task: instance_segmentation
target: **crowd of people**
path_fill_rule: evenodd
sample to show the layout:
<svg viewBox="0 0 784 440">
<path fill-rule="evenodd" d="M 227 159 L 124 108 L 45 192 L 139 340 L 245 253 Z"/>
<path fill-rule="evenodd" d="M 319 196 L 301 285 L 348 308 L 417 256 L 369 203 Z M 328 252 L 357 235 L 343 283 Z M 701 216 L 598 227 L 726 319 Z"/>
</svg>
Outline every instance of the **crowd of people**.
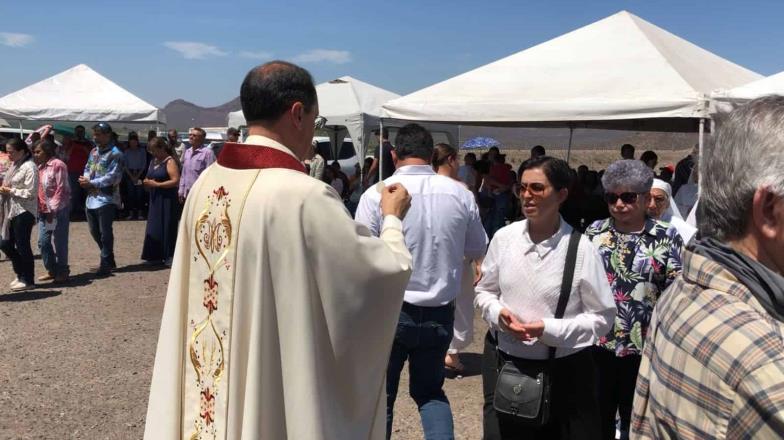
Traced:
<svg viewBox="0 0 784 440">
<path fill-rule="evenodd" d="M 117 267 L 114 255 L 114 222 L 119 219 L 146 219 L 147 225 L 140 258 L 148 263 L 170 265 L 174 253 L 181 207 L 189 190 L 200 174 L 213 162 L 222 143 L 214 146 L 204 145 L 205 131 L 198 127 L 189 129 L 189 142 L 179 142 L 177 130 L 169 130 L 167 138 L 157 136 L 155 131 L 149 131 L 146 144 L 141 144 L 137 132 L 128 133 L 126 142 L 122 142 L 109 124 L 102 122 L 92 126 L 92 139 L 87 139 L 84 125 L 76 125 L 73 134 L 65 134 L 60 142 L 56 142 L 50 126 L 35 132 L 25 140 L 15 137 L 3 142 L 6 151 L 0 154 L 0 171 L 2 202 L 2 242 L 0 248 L 11 261 L 16 277 L 9 285 L 10 291 L 23 291 L 43 282 L 66 283 L 69 279 L 68 247 L 70 222 L 83 219 L 87 221 L 90 233 L 99 248 L 99 264 L 90 270 L 97 275 L 107 275 Z M 45 273 L 36 279 L 31 243 L 32 227 L 38 224 L 38 244 Z M 238 141 L 239 130 L 229 128 L 227 135 L 229 141 Z"/>
<path fill-rule="evenodd" d="M 471 342 L 474 307 L 488 324 L 482 361 L 484 439 L 589 439 L 685 437 L 712 438 L 773 437 L 784 430 L 781 320 L 784 259 L 784 204 L 782 182 L 784 98 L 774 97 L 751 102 L 720 125 L 712 152 L 699 167 L 706 185 L 697 203 L 697 151 L 673 166 L 657 170 L 657 154 L 645 151 L 637 160 L 633 145 L 623 145 L 620 159 L 601 171 L 573 169 L 538 146 L 516 171 L 496 148 L 479 157 L 468 152 L 460 165 L 457 148 L 436 144 L 426 129 L 414 123 L 400 128 L 393 143 L 380 132 L 381 154 L 389 153 L 394 169 L 377 183 L 378 158 L 367 158 L 366 171 L 347 178 L 336 164 L 325 165 L 311 142 L 319 108 L 309 73 L 287 62 L 272 62 L 251 70 L 242 86 L 241 99 L 249 127 L 248 150 L 236 150 L 250 166 L 225 156 L 222 168 L 210 167 L 199 197 L 212 203 L 224 193 L 246 194 L 245 211 L 254 239 L 237 235 L 240 263 L 260 272 L 223 279 L 224 293 L 242 304 L 259 301 L 273 306 L 257 313 L 245 312 L 234 320 L 212 310 L 214 271 L 204 272 L 206 318 L 223 324 L 214 336 L 229 335 L 262 344 L 253 353 L 265 352 L 277 361 L 257 363 L 258 356 L 230 366 L 231 390 L 245 389 L 242 400 L 234 392 L 221 400 L 230 415 L 258 407 L 251 420 L 227 417 L 217 429 L 251 435 L 296 438 L 391 438 L 401 370 L 408 363 L 410 396 L 416 401 L 426 439 L 455 438 L 450 402 L 443 388 L 446 370 L 461 370 L 459 352 Z M 182 286 L 183 275 L 211 268 L 186 258 L 170 286 L 148 410 L 147 438 L 193 423 L 195 435 L 212 430 L 207 420 L 223 416 L 207 405 L 200 414 L 178 400 L 163 405 L 159 400 L 182 375 L 188 348 L 182 342 L 181 325 L 201 319 L 186 305 L 191 292 Z M 180 381 L 177 395 L 221 396 L 227 384 L 203 379 Z M 197 378 L 209 373 L 191 347 Z M 288 392 L 316 387 L 305 403 Z M 287 370 L 303 361 L 318 368 Z M 337 245 L 352 262 L 335 257 Z M 695 210 L 699 212 L 700 233 L 693 226 Z M 309 413 L 308 427 L 294 422 Z M 199 325 L 188 331 L 200 339 Z M 274 400 L 277 409 L 260 403 Z"/>
<path fill-rule="evenodd" d="M 401 371 L 409 363 L 409 393 L 419 409 L 425 439 L 454 439 L 452 408 L 443 387 L 447 371 L 462 371 L 459 353 L 472 342 L 474 309 L 487 321 L 481 371 L 483 386 L 483 438 L 490 439 L 738 438 L 775 438 L 784 432 L 784 277 L 784 97 L 760 98 L 734 111 L 718 126 L 710 154 L 699 158 L 696 149 L 674 167 L 657 168 L 658 156 L 649 150 L 636 159 L 633 145 L 622 145 L 620 158 L 603 170 L 573 169 L 538 145 L 515 171 L 498 148 L 462 156 L 449 144 L 434 144 L 431 134 L 419 124 L 404 125 L 391 143 L 387 132 L 377 132 L 384 160 L 371 156 L 351 178 L 336 163 L 325 164 L 312 141 L 319 120 L 317 95 L 309 72 L 295 65 L 277 60 L 250 70 L 240 90 L 249 136 L 241 145 L 234 136 L 218 157 L 204 142 L 204 130 L 191 128 L 188 144 L 150 134 L 145 155 L 134 134 L 123 149 L 106 122 L 93 126 L 93 147 L 79 130 L 60 152 L 47 136 L 28 145 L 18 138 L 6 142 L 8 165 L 1 187 L 2 250 L 11 260 L 16 277 L 10 288 L 20 291 L 35 284 L 30 235 L 37 220 L 46 281 L 65 282 L 69 274 L 67 252 L 69 218 L 82 190 L 89 229 L 100 250 L 99 275 L 115 268 L 112 225 L 121 206 L 131 218 L 148 215 L 142 259 L 171 264 L 175 246 L 182 248 L 172 266 L 151 387 L 145 438 L 199 437 L 294 438 L 391 438 Z M 698 202 L 697 178 L 704 182 Z"/>
</svg>

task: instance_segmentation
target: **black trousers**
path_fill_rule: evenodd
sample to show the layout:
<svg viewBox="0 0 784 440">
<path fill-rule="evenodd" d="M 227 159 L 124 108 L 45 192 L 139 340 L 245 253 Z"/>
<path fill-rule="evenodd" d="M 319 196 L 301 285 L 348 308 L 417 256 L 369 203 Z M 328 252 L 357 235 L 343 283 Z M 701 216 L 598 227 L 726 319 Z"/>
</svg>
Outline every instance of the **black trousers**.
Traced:
<svg viewBox="0 0 784 440">
<path fill-rule="evenodd" d="M 593 440 L 599 438 L 600 432 L 598 405 L 595 382 L 596 375 L 593 358 L 589 348 L 568 356 L 555 359 L 552 364 L 551 377 L 551 410 L 549 423 L 542 428 L 534 428 L 520 423 L 516 417 L 497 413 L 492 406 L 499 365 L 495 339 L 489 331 L 485 339 L 482 368 L 484 400 L 483 415 L 484 440 L 530 439 L 557 440 Z"/>
<path fill-rule="evenodd" d="M 20 281 L 26 284 L 34 284 L 34 260 L 31 245 L 31 233 L 36 220 L 34 215 L 26 210 L 11 219 L 9 223 L 9 239 L 0 241 L 0 248 L 8 257 L 11 261 L 13 270 Z"/>
<path fill-rule="evenodd" d="M 599 393 L 599 407 L 602 430 L 602 440 L 610 440 L 615 439 L 615 425 L 616 411 L 619 415 L 621 423 L 620 428 L 623 438 L 628 438 L 634 393 L 639 368 L 642 356 L 632 355 L 621 357 L 616 357 L 615 353 L 600 347 L 593 347 L 593 353 L 597 368 L 597 382 Z"/>
</svg>

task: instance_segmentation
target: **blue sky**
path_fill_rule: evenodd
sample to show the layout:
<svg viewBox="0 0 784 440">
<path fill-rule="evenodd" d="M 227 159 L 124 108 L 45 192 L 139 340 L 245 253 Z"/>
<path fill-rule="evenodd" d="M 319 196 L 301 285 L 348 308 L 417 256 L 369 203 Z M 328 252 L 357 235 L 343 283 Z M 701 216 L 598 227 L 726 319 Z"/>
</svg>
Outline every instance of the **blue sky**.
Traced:
<svg viewBox="0 0 784 440">
<path fill-rule="evenodd" d="M 173 0 L 61 1 L 37 0 L 34 14 L 26 1 L 2 1 L 0 15 L 6 18 L 0 34 L 0 95 L 4 95 L 83 62 L 147 101 L 159 106 L 180 97 L 204 106 L 218 105 L 238 95 L 242 78 L 251 67 L 273 58 L 292 60 L 309 69 L 319 83 L 347 74 L 403 95 L 542 42 L 625 9 L 708 50 L 767 76 L 784 70 L 784 27 L 780 23 L 784 13 L 784 1 L 610 1 L 521 1 L 454 1 L 400 0 L 391 2 L 307 1 L 233 1 Z"/>
</svg>

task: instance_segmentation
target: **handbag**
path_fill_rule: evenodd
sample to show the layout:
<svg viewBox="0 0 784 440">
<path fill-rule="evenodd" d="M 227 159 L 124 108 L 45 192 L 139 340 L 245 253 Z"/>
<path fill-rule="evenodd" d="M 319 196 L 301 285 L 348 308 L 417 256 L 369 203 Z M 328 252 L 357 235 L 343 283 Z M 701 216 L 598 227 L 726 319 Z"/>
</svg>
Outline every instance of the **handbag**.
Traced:
<svg viewBox="0 0 784 440">
<path fill-rule="evenodd" d="M 496 346 L 500 367 L 495 388 L 493 407 L 499 413 L 514 416 L 516 420 L 530 426 L 543 426 L 548 423 L 550 417 L 551 403 L 551 374 L 552 362 L 555 357 L 556 347 L 550 347 L 547 361 L 520 362 L 504 360 L 501 352 Z M 569 298 L 575 267 L 577 250 L 581 234 L 578 230 L 573 230 L 570 237 L 559 298 L 554 318 L 562 319 Z"/>
</svg>

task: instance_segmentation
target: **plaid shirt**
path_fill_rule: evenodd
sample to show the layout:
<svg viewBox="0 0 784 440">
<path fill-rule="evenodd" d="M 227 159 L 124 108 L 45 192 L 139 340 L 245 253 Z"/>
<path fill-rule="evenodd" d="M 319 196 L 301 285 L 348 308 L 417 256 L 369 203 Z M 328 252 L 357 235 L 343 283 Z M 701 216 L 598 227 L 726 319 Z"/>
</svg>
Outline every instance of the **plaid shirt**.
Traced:
<svg viewBox="0 0 784 440">
<path fill-rule="evenodd" d="M 769 315 L 746 287 L 720 265 L 686 250 L 684 254 L 683 273 L 662 296 L 655 309 L 639 372 L 633 410 L 632 427 L 633 438 L 733 439 L 746 438 L 780 439 L 784 434 L 784 324 Z"/>
</svg>

